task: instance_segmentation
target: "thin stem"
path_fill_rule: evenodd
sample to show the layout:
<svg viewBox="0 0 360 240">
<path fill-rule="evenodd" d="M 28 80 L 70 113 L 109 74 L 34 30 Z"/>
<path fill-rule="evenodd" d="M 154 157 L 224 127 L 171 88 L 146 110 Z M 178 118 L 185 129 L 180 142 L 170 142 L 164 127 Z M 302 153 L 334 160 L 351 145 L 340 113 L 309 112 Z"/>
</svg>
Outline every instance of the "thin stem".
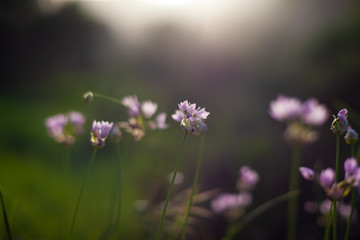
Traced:
<svg viewBox="0 0 360 240">
<path fill-rule="evenodd" d="M 109 97 L 99 93 L 94 93 L 94 96 L 102 99 L 107 100 L 114 103 L 118 104 L 123 105 L 121 101 L 121 100 L 115 98 Z"/>
<path fill-rule="evenodd" d="M 331 202 L 331 204 L 328 215 L 328 219 L 327 224 L 325 229 L 324 240 L 329 240 L 330 232 L 330 228 L 331 224 L 332 214 L 333 206 L 334 202 Z"/>
<path fill-rule="evenodd" d="M 336 135 L 336 157 L 335 174 L 335 185 L 338 181 L 339 169 L 340 148 L 340 135 Z M 336 201 L 333 201 L 333 240 L 336 240 L 337 238 L 337 206 Z"/>
<path fill-rule="evenodd" d="M 290 181 L 289 186 L 289 192 L 296 190 L 298 188 L 299 176 L 299 169 L 301 157 L 301 146 L 298 144 L 294 144 L 291 165 Z M 292 239 L 296 239 L 297 233 L 296 234 L 297 230 L 296 228 L 297 224 L 297 209 L 298 201 L 297 197 L 296 197 L 289 199 L 288 206 L 288 227 L 287 238 L 288 240 Z"/>
<path fill-rule="evenodd" d="M 354 208 L 356 194 L 354 188 L 352 188 L 351 204 L 351 208 L 350 213 L 347 224 L 346 231 L 345 235 L 344 240 L 348 240 L 349 238 L 350 229 L 351 225 L 352 219 Z M 351 151 L 352 157 L 356 157 L 355 156 L 354 144 L 351 144 Z"/>
<path fill-rule="evenodd" d="M 161 234 L 163 223 L 165 216 L 168 204 L 172 191 L 172 190 L 176 176 L 180 161 L 182 157 L 183 150 L 185 141 L 187 135 L 187 131 L 186 130 L 181 144 L 181 145 L 177 160 L 173 174 L 173 176 L 170 185 L 167 195 L 163 210 L 160 221 L 157 233 L 157 235 L 156 239 L 158 240 L 161 238 Z"/>
<path fill-rule="evenodd" d="M 181 239 L 184 240 L 186 235 L 186 231 L 188 222 L 189 215 L 195 192 L 199 176 L 200 169 L 203 157 L 204 145 L 204 135 L 202 132 L 200 139 L 200 149 L 198 157 L 197 165 L 191 193 L 188 203 L 186 212 L 185 217 Z"/>
<path fill-rule="evenodd" d="M 95 157 L 97 151 L 97 147 L 94 147 L 94 149 L 91 158 L 88 168 L 87 173 L 84 178 L 81 188 L 79 196 L 77 201 L 73 218 L 70 232 L 69 239 L 70 240 L 72 239 L 73 232 L 76 219 L 80 203 L 84 188 L 85 185 L 90 174 L 91 170 Z"/>
<path fill-rule="evenodd" d="M 2 192 L 0 189 L 0 194 L 1 202 L 3 213 L 5 225 L 9 240 L 12 240 L 13 239 L 10 226 L 6 210 L 5 203 L 3 197 Z"/>
</svg>

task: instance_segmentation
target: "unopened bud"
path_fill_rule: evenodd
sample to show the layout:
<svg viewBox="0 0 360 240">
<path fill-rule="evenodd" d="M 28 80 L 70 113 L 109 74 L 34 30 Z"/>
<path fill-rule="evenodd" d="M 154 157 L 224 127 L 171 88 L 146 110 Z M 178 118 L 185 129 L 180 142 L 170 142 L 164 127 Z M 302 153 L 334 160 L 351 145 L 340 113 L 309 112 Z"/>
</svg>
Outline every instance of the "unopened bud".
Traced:
<svg viewBox="0 0 360 240">
<path fill-rule="evenodd" d="M 83 94 L 83 98 L 86 103 L 91 103 L 93 100 L 94 96 L 93 92 L 89 91 Z"/>
<path fill-rule="evenodd" d="M 358 133 L 353 129 L 349 126 L 348 130 L 344 138 L 345 138 L 345 142 L 348 144 L 355 144 L 358 140 Z"/>
</svg>

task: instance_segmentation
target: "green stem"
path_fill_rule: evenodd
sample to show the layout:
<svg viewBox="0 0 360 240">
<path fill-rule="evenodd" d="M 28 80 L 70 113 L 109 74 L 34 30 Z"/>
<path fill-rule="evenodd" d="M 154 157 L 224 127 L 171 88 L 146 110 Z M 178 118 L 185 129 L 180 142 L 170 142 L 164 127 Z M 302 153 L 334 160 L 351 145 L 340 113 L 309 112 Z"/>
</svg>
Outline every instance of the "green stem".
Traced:
<svg viewBox="0 0 360 240">
<path fill-rule="evenodd" d="M 328 219 L 327 224 L 325 229 L 324 240 L 329 240 L 330 233 L 330 229 L 331 223 L 332 213 L 334 202 L 332 202 L 330 207 L 328 215 Z"/>
<path fill-rule="evenodd" d="M 10 226 L 6 210 L 5 203 L 3 197 L 1 189 L 0 192 L 0 196 L 1 202 L 3 213 L 5 225 L 9 240 L 12 240 L 13 239 Z"/>
<path fill-rule="evenodd" d="M 77 215 L 80 203 L 84 188 L 85 185 L 90 174 L 91 170 L 95 157 L 97 151 L 97 147 L 94 147 L 94 149 L 91 158 L 90 163 L 88 167 L 87 173 L 84 178 L 81 188 L 80 192 L 76 205 L 72 222 L 69 238 L 69 240 L 73 239 L 72 238 L 74 227 Z"/>
<path fill-rule="evenodd" d="M 298 188 L 299 176 L 299 169 L 301 157 L 301 146 L 298 144 L 294 144 L 291 165 L 290 179 L 289 188 L 289 192 L 296 190 Z M 288 205 L 288 225 L 287 238 L 288 240 L 292 239 L 296 239 L 297 233 L 297 228 L 296 230 L 297 222 L 297 211 L 298 199 L 299 198 L 295 197 L 289 200 Z"/>
<path fill-rule="evenodd" d="M 188 203 L 186 212 L 185 217 L 181 239 L 184 240 L 186 235 L 186 231 L 188 222 L 189 215 L 195 192 L 199 176 L 200 169 L 203 157 L 204 143 L 204 134 L 202 133 L 200 138 L 200 149 L 198 157 L 197 165 L 194 179 L 191 194 Z"/>
<path fill-rule="evenodd" d="M 109 97 L 99 93 L 94 93 L 94 96 L 102 99 L 107 100 L 114 103 L 122 105 L 124 104 L 122 103 L 121 100 L 115 98 Z"/>
<path fill-rule="evenodd" d="M 336 135 L 336 157 L 335 174 L 335 185 L 338 181 L 339 169 L 340 148 L 340 135 Z M 337 206 L 336 201 L 333 201 L 333 240 L 336 240 L 337 238 Z"/>
<path fill-rule="evenodd" d="M 354 209 L 355 199 L 356 196 L 354 188 L 352 188 L 351 204 L 351 208 L 350 213 L 347 224 L 346 231 L 345 235 L 344 240 L 348 240 L 349 238 L 350 229 L 352 220 L 353 213 Z M 356 157 L 355 156 L 354 144 L 351 144 L 351 151 L 352 157 Z"/>
<path fill-rule="evenodd" d="M 172 190 L 176 176 L 180 161 L 182 157 L 183 150 L 185 141 L 187 135 L 187 131 L 186 130 L 181 144 L 181 145 L 177 160 L 173 174 L 173 176 L 170 185 L 167 195 L 163 210 L 160 221 L 157 233 L 157 235 L 156 239 L 158 240 L 161 238 L 161 234 L 163 223 L 165 216 L 168 204 L 172 191 Z"/>
</svg>

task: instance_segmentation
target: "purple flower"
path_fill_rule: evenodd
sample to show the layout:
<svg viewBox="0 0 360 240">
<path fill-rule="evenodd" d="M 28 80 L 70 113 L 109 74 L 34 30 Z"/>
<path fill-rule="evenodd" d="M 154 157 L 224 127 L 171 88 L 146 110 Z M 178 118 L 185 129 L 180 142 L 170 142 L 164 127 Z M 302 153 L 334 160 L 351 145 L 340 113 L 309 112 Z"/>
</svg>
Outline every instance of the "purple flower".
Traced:
<svg viewBox="0 0 360 240">
<path fill-rule="evenodd" d="M 356 159 L 352 157 L 347 159 L 344 164 L 345 176 L 345 180 L 350 184 L 355 187 L 359 185 L 360 177 L 360 168 L 358 168 L 357 160 Z"/>
<path fill-rule="evenodd" d="M 185 100 L 185 101 L 178 104 L 179 110 L 176 110 L 174 114 L 172 114 L 172 117 L 175 121 L 180 122 L 180 126 L 185 130 L 195 135 L 199 135 L 201 132 L 206 130 L 207 128 L 206 124 L 203 122 L 207 117 L 210 113 L 206 111 L 205 112 L 205 108 L 199 108 L 201 107 L 196 108 L 196 104 L 192 104 Z"/>
<path fill-rule="evenodd" d="M 346 134 L 344 138 L 346 143 L 349 144 L 355 144 L 358 140 L 358 133 L 353 129 L 349 126 Z"/>
<path fill-rule="evenodd" d="M 299 99 L 295 98 L 287 97 L 288 96 L 279 95 L 276 100 L 271 101 L 270 104 L 269 113 L 271 117 L 278 121 L 297 120 L 299 117 L 301 113 L 302 109 L 302 105 Z"/>
<path fill-rule="evenodd" d="M 84 124 L 86 119 L 84 115 L 79 112 L 73 111 L 69 113 L 69 122 L 74 126 L 74 130 L 76 134 L 81 134 L 83 131 L 83 124 Z"/>
<path fill-rule="evenodd" d="M 299 170 L 303 178 L 307 180 L 313 180 L 314 178 L 314 171 L 312 169 L 305 167 L 300 167 Z"/>
<path fill-rule="evenodd" d="M 140 104 L 137 98 L 137 96 L 133 95 L 135 96 L 127 96 L 122 99 L 122 103 L 127 109 L 128 107 L 128 112 L 130 116 L 134 117 L 138 117 L 140 113 Z"/>
<path fill-rule="evenodd" d="M 358 167 L 357 160 L 353 157 L 349 158 L 344 162 L 344 169 L 347 174 L 354 174 Z"/>
<path fill-rule="evenodd" d="M 331 186 L 334 182 L 335 177 L 335 173 L 333 169 L 332 168 L 328 168 L 326 169 L 321 171 L 321 173 L 319 179 L 320 185 L 325 188 L 330 188 Z"/>
<path fill-rule="evenodd" d="M 101 148 L 105 146 L 105 141 L 109 134 L 113 126 L 113 123 L 106 122 L 102 121 L 101 122 L 94 120 L 93 122 L 91 135 L 90 140 L 93 146 L 97 146 L 97 147 Z"/>
<path fill-rule="evenodd" d="M 146 101 L 141 104 L 141 110 L 145 118 L 149 119 L 150 118 L 153 116 L 157 109 L 157 104 L 151 101 Z"/>
<path fill-rule="evenodd" d="M 320 204 L 319 208 L 320 212 L 325 216 L 327 216 L 329 213 L 331 207 L 332 201 L 328 200 L 330 199 L 326 199 Z"/>
<path fill-rule="evenodd" d="M 258 173 L 247 166 L 244 166 L 240 168 L 239 173 L 240 179 L 239 188 L 242 189 L 252 189 L 256 185 L 259 180 L 259 176 Z"/>
<path fill-rule="evenodd" d="M 329 114 L 327 109 L 324 105 L 320 104 L 319 103 L 316 99 L 310 99 L 303 103 L 302 108 L 302 116 L 301 114 L 302 119 L 306 124 L 316 126 L 320 126 L 326 122 L 328 118 Z"/>
<path fill-rule="evenodd" d="M 164 129 L 168 128 L 168 123 L 167 125 L 166 120 L 167 114 L 165 113 L 160 113 L 160 115 L 159 113 L 155 119 L 156 127 L 159 129 Z"/>
<path fill-rule="evenodd" d="M 340 186 L 339 185 L 334 183 L 335 184 L 332 184 L 331 188 L 326 188 L 325 191 L 326 194 L 329 199 L 334 200 L 340 200 L 344 195 L 345 190 Z"/>
<path fill-rule="evenodd" d="M 347 110 L 345 109 L 343 109 L 339 111 L 336 118 L 334 115 L 334 119 L 331 125 L 331 130 L 334 134 L 339 135 L 345 134 L 347 132 L 349 124 L 348 125 L 347 114 Z"/>
<path fill-rule="evenodd" d="M 215 199 L 211 202 L 211 207 L 213 211 L 217 213 L 221 213 L 228 209 L 232 209 L 240 207 L 245 207 L 252 203 L 252 197 L 250 193 L 244 192 L 246 193 L 235 194 L 225 193 L 220 195 Z"/>
<path fill-rule="evenodd" d="M 75 141 L 74 134 L 78 135 L 83 132 L 83 125 L 85 121 L 85 116 L 78 112 L 73 111 L 67 114 L 60 114 L 53 116 L 49 117 L 45 120 L 45 124 L 49 136 L 55 139 L 55 141 L 66 146 L 72 146 Z"/>
</svg>

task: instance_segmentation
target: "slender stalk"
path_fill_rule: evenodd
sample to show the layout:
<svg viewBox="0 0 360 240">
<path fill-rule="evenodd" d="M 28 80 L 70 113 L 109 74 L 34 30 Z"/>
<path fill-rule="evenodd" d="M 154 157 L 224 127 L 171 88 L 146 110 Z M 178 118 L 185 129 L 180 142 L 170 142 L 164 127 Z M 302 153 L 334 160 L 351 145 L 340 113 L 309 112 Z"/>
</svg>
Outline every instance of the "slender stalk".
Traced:
<svg viewBox="0 0 360 240">
<path fill-rule="evenodd" d="M 94 149 L 91 158 L 88 168 L 87 173 L 84 178 L 81 188 L 80 192 L 76 205 L 72 222 L 69 238 L 69 240 L 73 239 L 72 238 L 74 227 L 77 215 L 80 203 L 84 188 L 85 185 L 90 174 L 91 170 L 95 157 L 97 151 L 97 147 L 94 147 Z"/>
<path fill-rule="evenodd" d="M 354 208 L 356 194 L 354 188 L 352 188 L 351 201 L 351 208 L 350 213 L 347 224 L 346 231 L 345 235 L 344 240 L 348 240 L 349 238 L 350 229 L 351 225 L 352 219 Z M 355 156 L 354 144 L 351 144 L 351 153 L 354 158 Z"/>
<path fill-rule="evenodd" d="M 336 157 L 335 174 L 335 183 L 339 182 L 338 181 L 339 169 L 340 148 L 340 135 L 336 135 Z M 337 238 L 337 206 L 335 199 L 333 202 L 333 240 L 336 240 Z"/>
<path fill-rule="evenodd" d="M 328 215 L 328 219 L 327 224 L 325 229 L 324 240 L 329 240 L 330 232 L 330 228 L 331 224 L 332 214 L 333 206 L 334 202 L 332 202 L 330 207 Z"/>
<path fill-rule="evenodd" d="M 122 154 L 119 148 L 119 159 L 117 162 L 117 170 L 116 189 L 116 197 L 117 209 L 115 219 L 115 230 L 118 230 L 120 226 L 121 213 L 122 205 L 122 165 L 122 161 L 124 161 L 125 153 L 126 150 L 124 148 L 124 152 L 123 150 Z M 128 144 L 126 144 L 127 145 L 125 147 L 126 149 Z"/>
<path fill-rule="evenodd" d="M 163 223 L 165 216 L 168 204 L 172 191 L 174 183 L 179 165 L 182 156 L 184 145 L 186 139 L 187 133 L 187 131 L 186 130 L 181 144 L 181 145 L 178 156 L 173 175 L 170 185 L 167 195 L 163 210 L 160 221 L 157 233 L 157 235 L 156 239 L 158 240 L 161 238 L 161 234 Z"/>
<path fill-rule="evenodd" d="M 204 133 L 202 133 L 200 139 L 200 149 L 198 157 L 197 165 L 194 179 L 191 194 L 188 203 L 186 212 L 185 217 L 181 239 L 184 240 L 186 235 L 186 231 L 188 222 L 189 215 L 195 192 L 199 176 L 200 169 L 203 157 L 204 145 Z"/>
<path fill-rule="evenodd" d="M 1 189 L 0 192 L 0 196 L 1 202 L 3 213 L 4 220 L 6 229 L 8 236 L 9 240 L 12 240 L 13 239 L 11 230 L 7 214 L 5 204 L 2 193 Z"/>
<path fill-rule="evenodd" d="M 289 192 L 296 190 L 298 188 L 299 176 L 299 172 L 298 170 L 300 165 L 301 153 L 301 145 L 297 144 L 294 144 L 293 147 L 292 159 L 291 164 L 290 180 L 289 187 Z M 297 211 L 298 199 L 299 198 L 295 197 L 289 200 L 288 205 L 288 225 L 287 238 L 288 240 L 292 239 L 296 239 L 297 233 Z"/>
<path fill-rule="evenodd" d="M 94 96 L 102 99 L 107 100 L 114 103 L 118 104 L 123 105 L 121 101 L 121 100 L 115 98 L 109 97 L 105 95 L 98 93 L 94 93 Z"/>
</svg>

